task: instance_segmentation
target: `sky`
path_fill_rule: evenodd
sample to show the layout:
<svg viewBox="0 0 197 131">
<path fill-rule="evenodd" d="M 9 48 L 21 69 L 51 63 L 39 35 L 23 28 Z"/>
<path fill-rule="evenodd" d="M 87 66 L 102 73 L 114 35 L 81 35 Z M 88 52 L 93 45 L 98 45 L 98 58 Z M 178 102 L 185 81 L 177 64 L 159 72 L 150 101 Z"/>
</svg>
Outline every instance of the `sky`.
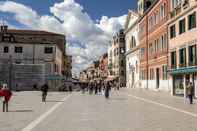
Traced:
<svg viewBox="0 0 197 131">
<path fill-rule="evenodd" d="M 128 9 L 136 10 L 137 6 L 137 0 L 15 0 L 11 1 L 7 0 L 0 0 L 0 21 L 8 24 L 10 28 L 27 29 L 45 30 L 58 33 L 65 34 L 67 39 L 67 48 L 66 46 L 67 53 L 73 56 L 73 74 L 77 74 L 81 71 L 88 67 L 93 61 L 97 59 L 103 54 L 107 52 L 108 45 L 110 40 L 115 33 L 120 29 L 124 27 L 126 16 L 128 12 Z"/>
</svg>

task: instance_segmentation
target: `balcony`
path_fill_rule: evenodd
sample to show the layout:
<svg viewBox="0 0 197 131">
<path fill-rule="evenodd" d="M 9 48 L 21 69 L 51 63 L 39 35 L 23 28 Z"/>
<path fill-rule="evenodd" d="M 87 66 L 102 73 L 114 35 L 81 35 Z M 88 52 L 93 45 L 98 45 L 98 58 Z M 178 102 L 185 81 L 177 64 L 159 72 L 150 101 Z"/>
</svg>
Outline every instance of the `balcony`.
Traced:
<svg viewBox="0 0 197 131">
<path fill-rule="evenodd" d="M 171 69 L 176 69 L 178 67 L 175 65 L 171 65 Z"/>
<path fill-rule="evenodd" d="M 186 63 L 180 63 L 179 66 L 180 68 L 185 67 L 186 67 Z"/>
</svg>

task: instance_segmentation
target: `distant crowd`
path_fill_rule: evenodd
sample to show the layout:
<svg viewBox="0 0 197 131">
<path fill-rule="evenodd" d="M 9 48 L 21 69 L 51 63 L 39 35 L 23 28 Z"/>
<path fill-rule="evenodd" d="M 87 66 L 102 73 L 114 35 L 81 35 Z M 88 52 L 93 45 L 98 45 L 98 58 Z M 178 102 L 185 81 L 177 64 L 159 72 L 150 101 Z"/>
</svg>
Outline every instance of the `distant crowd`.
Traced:
<svg viewBox="0 0 197 131">
<path fill-rule="evenodd" d="M 109 98 L 111 89 L 114 88 L 115 90 L 119 90 L 120 87 L 119 86 L 117 83 L 113 82 L 99 81 L 100 82 L 94 81 L 96 82 L 82 83 L 81 82 L 80 88 L 81 86 L 81 90 L 83 94 L 87 92 L 91 95 L 91 94 L 95 94 L 95 95 L 99 94 L 104 95 L 107 99 Z"/>
</svg>

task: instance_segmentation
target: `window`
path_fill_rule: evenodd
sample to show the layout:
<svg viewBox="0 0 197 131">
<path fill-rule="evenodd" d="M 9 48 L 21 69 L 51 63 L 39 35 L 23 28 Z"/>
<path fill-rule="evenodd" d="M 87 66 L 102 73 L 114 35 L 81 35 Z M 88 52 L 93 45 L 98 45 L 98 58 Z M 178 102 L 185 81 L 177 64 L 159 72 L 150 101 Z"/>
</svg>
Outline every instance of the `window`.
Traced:
<svg viewBox="0 0 197 131">
<path fill-rule="evenodd" d="M 170 37 L 171 39 L 175 37 L 176 37 L 176 29 L 175 25 L 172 25 L 170 28 Z"/>
<path fill-rule="evenodd" d="M 163 3 L 160 7 L 160 19 L 163 19 L 165 16 L 165 8 L 164 10 L 165 7 Z"/>
<path fill-rule="evenodd" d="M 134 36 L 132 36 L 131 39 L 131 48 L 134 48 L 136 45 L 136 40 Z"/>
<path fill-rule="evenodd" d="M 153 54 L 153 44 L 151 42 L 149 45 L 149 53 L 150 55 Z"/>
<path fill-rule="evenodd" d="M 164 44 L 164 47 L 162 48 L 167 49 L 167 34 L 164 34 L 164 42 L 163 40 Z"/>
<path fill-rule="evenodd" d="M 196 45 L 192 45 L 194 46 L 189 46 L 189 65 L 192 66 L 196 65 L 196 56 L 197 58 L 196 53 Z"/>
<path fill-rule="evenodd" d="M 176 51 L 172 52 L 171 53 L 171 68 L 176 68 Z"/>
<path fill-rule="evenodd" d="M 145 53 L 145 48 L 141 48 L 140 54 L 141 58 L 144 57 Z"/>
<path fill-rule="evenodd" d="M 44 52 L 45 54 L 49 54 L 53 53 L 53 47 L 45 47 Z"/>
<path fill-rule="evenodd" d="M 124 76 L 124 71 L 121 71 L 121 75 Z"/>
<path fill-rule="evenodd" d="M 125 61 L 121 60 L 121 66 L 124 67 L 124 62 Z"/>
<path fill-rule="evenodd" d="M 167 65 L 163 65 L 165 66 L 162 66 L 163 78 L 163 80 L 167 80 Z"/>
<path fill-rule="evenodd" d="M 136 73 L 138 73 L 138 62 L 136 60 Z"/>
<path fill-rule="evenodd" d="M 172 0 L 172 7 L 173 9 L 176 8 L 181 4 L 182 0 Z"/>
<path fill-rule="evenodd" d="M 162 50 L 163 50 L 165 45 L 164 40 L 164 35 L 162 35 L 161 40 Z"/>
<path fill-rule="evenodd" d="M 180 67 L 185 67 L 186 65 L 186 49 L 184 48 L 182 49 L 180 49 L 179 54 L 179 62 L 180 66 L 179 64 Z"/>
<path fill-rule="evenodd" d="M 196 12 L 194 12 L 194 13 L 188 16 L 188 21 L 189 19 L 188 24 L 188 29 L 191 30 L 191 29 L 196 28 Z"/>
<path fill-rule="evenodd" d="M 120 49 L 121 54 L 124 54 L 125 53 L 125 49 L 123 47 L 121 48 Z"/>
<path fill-rule="evenodd" d="M 120 42 L 125 42 L 125 39 L 124 38 L 120 38 Z"/>
<path fill-rule="evenodd" d="M 179 22 L 179 34 L 181 34 L 185 32 L 185 19 L 181 20 Z"/>
<path fill-rule="evenodd" d="M 146 78 L 146 71 L 144 70 L 140 70 L 140 80 L 145 80 Z"/>
<path fill-rule="evenodd" d="M 23 52 L 23 48 L 21 47 L 15 47 L 15 53 L 22 53 Z"/>
<path fill-rule="evenodd" d="M 154 78 L 154 69 L 152 67 L 150 70 L 150 77 L 149 75 L 150 78 L 148 79 L 153 80 Z"/>
<path fill-rule="evenodd" d="M 159 39 L 156 39 L 155 42 L 155 52 L 159 51 Z"/>
<path fill-rule="evenodd" d="M 116 56 L 116 49 L 114 49 L 114 50 L 113 53 L 114 51 L 114 56 Z"/>
<path fill-rule="evenodd" d="M 10 47 L 6 46 L 4 48 L 4 53 L 8 53 L 9 52 L 9 48 Z"/>
</svg>

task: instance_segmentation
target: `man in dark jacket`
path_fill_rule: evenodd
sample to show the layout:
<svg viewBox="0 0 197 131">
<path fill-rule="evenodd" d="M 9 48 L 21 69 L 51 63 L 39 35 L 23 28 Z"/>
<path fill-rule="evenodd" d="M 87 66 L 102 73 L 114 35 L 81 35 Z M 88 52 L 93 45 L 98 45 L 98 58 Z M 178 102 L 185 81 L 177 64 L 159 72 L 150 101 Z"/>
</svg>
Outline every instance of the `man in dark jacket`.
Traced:
<svg viewBox="0 0 197 131">
<path fill-rule="evenodd" d="M 111 89 L 111 84 L 108 82 L 107 81 L 105 88 L 105 98 L 108 99 L 109 97 L 109 96 Z"/>
<path fill-rule="evenodd" d="M 42 95 L 42 102 L 46 102 L 47 93 L 49 88 L 50 87 L 46 84 L 45 84 L 41 87 Z"/>
</svg>

